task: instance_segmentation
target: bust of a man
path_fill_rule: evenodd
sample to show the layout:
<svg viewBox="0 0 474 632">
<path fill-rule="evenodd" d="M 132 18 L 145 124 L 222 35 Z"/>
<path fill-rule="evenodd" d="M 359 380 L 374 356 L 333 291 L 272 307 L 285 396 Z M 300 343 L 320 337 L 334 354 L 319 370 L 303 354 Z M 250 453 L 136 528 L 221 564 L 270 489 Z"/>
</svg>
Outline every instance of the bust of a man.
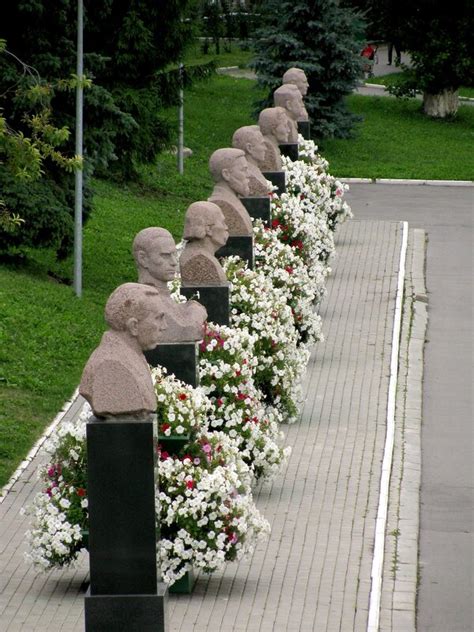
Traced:
<svg viewBox="0 0 474 632">
<path fill-rule="evenodd" d="M 308 91 L 309 85 L 305 72 L 301 69 L 296 67 L 292 67 L 285 72 L 282 79 L 283 84 L 291 84 L 296 86 L 300 92 L 303 98 L 307 95 Z"/>
<path fill-rule="evenodd" d="M 120 286 L 110 295 L 105 308 L 105 319 L 109 328 L 104 334 L 99 345 L 91 355 L 83 371 L 79 392 L 89 403 L 95 416 L 106 418 L 132 418 L 136 420 L 147 419 L 156 409 L 156 399 L 149 367 L 142 352 L 153 348 L 161 341 L 166 327 L 165 308 L 158 292 L 155 288 L 135 283 L 127 283 Z"/>
<path fill-rule="evenodd" d="M 203 336 L 204 322 L 207 317 L 206 309 L 196 301 L 188 301 L 184 303 L 177 303 L 172 298 L 167 283 L 174 279 L 178 272 L 178 259 L 176 246 L 172 235 L 165 229 L 158 227 L 149 227 L 139 232 L 136 236 L 133 243 L 133 254 L 137 268 L 139 282 L 156 288 L 166 306 L 167 327 L 160 342 L 189 342 L 201 340 Z"/>
<path fill-rule="evenodd" d="M 233 148 L 223 148 L 215 151 L 211 156 L 209 162 L 210 171 L 215 184 L 214 188 L 209 200 L 219 206 L 225 218 L 230 236 L 252 236 L 252 221 L 246 209 L 243 205 L 238 196 L 247 197 L 249 193 L 249 179 L 248 166 L 245 154 L 242 150 Z"/>
<path fill-rule="evenodd" d="M 271 189 L 271 186 L 263 175 L 258 165 L 264 161 L 266 152 L 265 140 L 258 125 L 254 125 L 238 128 L 234 133 L 232 140 L 233 147 L 244 151 L 248 165 L 249 177 L 249 195 L 254 196 L 264 196 L 268 194 Z"/>
<path fill-rule="evenodd" d="M 259 163 L 261 171 L 282 171 L 282 166 L 281 155 L 279 145 L 280 144 L 289 142 L 289 136 L 290 132 L 289 119 L 284 109 L 280 107 L 268 108 L 261 111 L 258 119 L 259 127 L 264 138 L 266 149 L 265 157 L 263 161 Z"/>
<path fill-rule="evenodd" d="M 183 238 L 186 244 L 179 261 L 181 274 L 182 284 L 187 287 L 200 286 L 228 286 L 228 281 L 226 275 L 221 265 L 215 256 L 215 252 L 226 244 L 229 235 L 224 216 L 219 206 L 211 202 L 202 201 L 191 204 L 186 212 Z"/>
<path fill-rule="evenodd" d="M 304 106 L 302 94 L 295 85 L 287 83 L 281 86 L 273 92 L 275 106 L 282 107 L 284 108 L 292 124 L 289 142 L 296 143 L 298 139 L 297 121 L 308 121 L 308 115 Z"/>
</svg>

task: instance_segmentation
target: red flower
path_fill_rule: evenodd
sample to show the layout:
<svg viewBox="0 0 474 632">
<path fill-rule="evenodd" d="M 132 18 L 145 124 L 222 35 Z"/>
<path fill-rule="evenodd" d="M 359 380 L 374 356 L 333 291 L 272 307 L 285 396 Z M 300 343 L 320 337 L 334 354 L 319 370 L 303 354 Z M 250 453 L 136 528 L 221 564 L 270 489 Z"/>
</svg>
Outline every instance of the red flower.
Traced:
<svg viewBox="0 0 474 632">
<path fill-rule="evenodd" d="M 86 495 L 86 490 L 83 488 L 81 487 L 77 489 L 77 495 L 80 497 L 85 497 Z"/>
<path fill-rule="evenodd" d="M 191 479 L 186 481 L 186 485 L 187 489 L 193 490 L 192 489 L 194 488 L 195 484 L 195 482 Z"/>
<path fill-rule="evenodd" d="M 223 405 L 223 400 L 220 398 L 219 397 L 216 401 L 216 405 L 219 407 Z"/>
<path fill-rule="evenodd" d="M 168 459 L 169 457 L 169 453 L 166 451 L 161 451 L 160 456 L 163 461 Z"/>
<path fill-rule="evenodd" d="M 241 371 L 239 370 L 238 369 L 235 373 L 236 378 L 237 377 L 241 375 Z"/>
<path fill-rule="evenodd" d="M 286 266 L 285 270 L 290 274 L 293 274 L 293 268 L 290 266 Z"/>
<path fill-rule="evenodd" d="M 272 227 L 274 228 L 278 228 L 276 227 L 280 226 L 280 221 L 277 219 L 273 219 L 272 222 Z"/>
<path fill-rule="evenodd" d="M 187 395 L 184 393 L 180 393 L 178 396 L 179 400 L 183 401 L 187 399 Z"/>
<path fill-rule="evenodd" d="M 160 428 L 163 433 L 170 428 L 171 428 L 171 425 L 168 423 L 163 423 L 160 427 Z"/>
</svg>

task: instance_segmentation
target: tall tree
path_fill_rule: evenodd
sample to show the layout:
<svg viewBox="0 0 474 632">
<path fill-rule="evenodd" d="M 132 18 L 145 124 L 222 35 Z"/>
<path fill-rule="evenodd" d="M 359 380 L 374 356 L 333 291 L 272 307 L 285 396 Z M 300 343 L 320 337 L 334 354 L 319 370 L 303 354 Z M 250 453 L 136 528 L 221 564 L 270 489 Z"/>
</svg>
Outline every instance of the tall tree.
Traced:
<svg viewBox="0 0 474 632">
<path fill-rule="evenodd" d="M 153 159 L 158 149 L 170 139 L 170 128 L 162 114 L 163 104 L 178 94 L 178 72 L 163 74 L 171 63 L 179 61 L 190 36 L 189 22 L 182 19 L 191 0 L 85 0 L 84 41 L 84 69 L 86 76 L 92 79 L 92 85 L 84 94 L 85 165 L 86 211 L 89 207 L 88 177 L 93 172 L 110 175 L 112 171 L 119 177 L 131 177 L 135 172 L 137 163 Z M 52 3 L 47 0 L 18 0 L 4 4 L 0 24 L 0 39 L 6 40 L 10 56 L 0 56 L 0 108 L 3 118 L 11 129 L 26 136 L 32 134 L 26 120 L 33 110 L 24 99 L 35 82 L 48 86 L 49 123 L 58 129 L 75 130 L 75 101 L 73 91 L 59 90 L 59 86 L 75 72 L 76 60 L 77 0 L 62 0 Z M 0 191 L 11 217 L 18 215 L 26 221 L 14 235 L 0 228 L 0 250 L 8 250 L 8 244 L 22 245 L 52 246 L 65 255 L 72 245 L 73 177 L 57 167 L 48 156 L 42 163 L 42 177 L 26 187 L 11 177 L 11 173 L 0 164 Z M 62 139 L 65 155 L 74 156 L 73 134 Z M 35 78 L 24 71 L 33 67 Z M 0 146 L 0 163 L 4 155 Z"/>
<path fill-rule="evenodd" d="M 474 5 L 471 0 L 453 0 L 449 3 L 436 0 L 419 0 L 415 3 L 405 0 L 387 0 L 387 23 L 398 24 L 398 35 L 402 48 L 410 54 L 411 60 L 410 67 L 405 67 L 406 75 L 405 81 L 391 90 L 398 96 L 414 96 L 417 90 L 423 92 L 423 110 L 430 116 L 443 118 L 456 113 L 458 106 L 458 90 L 461 85 L 474 85 Z"/>
<path fill-rule="evenodd" d="M 309 82 L 309 90 L 305 102 L 311 121 L 313 135 L 318 138 L 331 136 L 344 137 L 350 135 L 355 118 L 346 107 L 345 98 L 354 88 L 361 73 L 360 49 L 363 38 L 363 22 L 359 14 L 351 9 L 341 7 L 337 0 L 264 0 L 260 6 L 261 28 L 257 31 L 255 39 L 255 58 L 252 64 L 257 73 L 259 85 L 269 90 L 267 98 L 258 104 L 260 108 L 272 104 L 272 93 L 280 85 L 283 73 L 292 65 L 304 70 Z"/>
</svg>

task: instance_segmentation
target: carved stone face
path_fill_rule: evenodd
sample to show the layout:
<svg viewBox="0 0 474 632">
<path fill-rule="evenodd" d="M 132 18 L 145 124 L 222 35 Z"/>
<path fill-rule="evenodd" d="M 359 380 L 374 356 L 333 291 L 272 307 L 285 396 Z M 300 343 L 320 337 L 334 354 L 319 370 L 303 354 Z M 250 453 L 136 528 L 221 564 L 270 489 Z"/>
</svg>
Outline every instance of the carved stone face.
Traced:
<svg viewBox="0 0 474 632">
<path fill-rule="evenodd" d="M 173 280 L 178 272 L 178 257 L 175 243 L 173 239 L 163 236 L 153 241 L 153 247 L 146 252 L 142 252 L 140 260 L 141 265 L 146 268 L 151 276 L 156 279 L 165 282 Z"/>
<path fill-rule="evenodd" d="M 249 195 L 249 177 L 247 161 L 244 155 L 243 155 L 236 159 L 235 159 L 230 168 L 223 169 L 222 176 L 233 191 L 238 195 L 245 197 Z"/>
<path fill-rule="evenodd" d="M 294 76 L 292 79 L 292 83 L 297 86 L 299 90 L 303 97 L 307 95 L 309 85 L 308 81 L 304 72 L 299 72 L 294 74 Z"/>
<path fill-rule="evenodd" d="M 212 242 L 216 245 L 217 249 L 226 244 L 229 236 L 228 228 L 223 214 L 219 208 L 219 213 L 216 212 L 215 220 L 210 227 L 210 235 Z"/>
<path fill-rule="evenodd" d="M 141 319 L 130 319 L 128 326 L 129 331 L 136 339 L 142 350 L 147 350 L 155 348 L 163 339 L 163 333 L 167 328 L 167 326 L 163 304 L 159 298 L 149 297 L 146 302 L 147 312 Z"/>
<path fill-rule="evenodd" d="M 286 108 L 288 111 L 290 116 L 295 120 L 301 120 L 305 118 L 306 113 L 301 93 L 297 93 L 296 90 L 292 97 L 286 101 Z"/>
<path fill-rule="evenodd" d="M 266 148 L 264 138 L 260 131 L 256 130 L 253 136 L 251 141 L 247 143 L 246 148 L 246 153 L 254 160 L 258 163 L 264 160 Z"/>
<path fill-rule="evenodd" d="M 279 143 L 287 143 L 290 135 L 291 130 L 290 123 L 286 114 L 278 117 L 277 121 L 277 125 L 275 127 L 274 131 L 274 135 L 276 139 Z"/>
</svg>

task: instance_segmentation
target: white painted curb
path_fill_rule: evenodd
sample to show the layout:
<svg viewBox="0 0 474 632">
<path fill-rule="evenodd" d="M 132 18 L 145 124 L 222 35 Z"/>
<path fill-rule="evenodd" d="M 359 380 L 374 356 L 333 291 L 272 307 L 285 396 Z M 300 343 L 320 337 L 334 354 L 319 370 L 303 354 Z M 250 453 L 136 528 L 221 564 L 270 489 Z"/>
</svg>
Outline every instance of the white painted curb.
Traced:
<svg viewBox="0 0 474 632">
<path fill-rule="evenodd" d="M 61 411 L 56 416 L 51 424 L 47 428 L 43 434 L 35 444 L 26 457 L 20 464 L 11 477 L 6 485 L 2 488 L 0 496 L 0 504 L 3 502 L 15 483 L 16 483 L 24 471 L 35 457 L 44 443 L 49 437 L 69 410 L 79 395 L 78 389 L 76 389 L 70 400 L 65 403 Z"/>
<path fill-rule="evenodd" d="M 383 184 L 406 185 L 416 185 L 439 186 L 447 186 L 474 187 L 474 181 L 456 180 L 430 180 L 408 179 L 360 178 L 352 178 L 348 177 L 346 178 L 338 178 L 341 182 L 351 184 Z"/>
<path fill-rule="evenodd" d="M 392 339 L 389 386 L 386 421 L 387 427 L 382 467 L 378 508 L 376 521 L 374 549 L 371 576 L 372 581 L 369 605 L 367 632 L 378 632 L 379 628 L 380 609 L 382 586 L 382 579 L 389 496 L 390 478 L 392 466 L 395 429 L 395 408 L 398 377 L 399 352 L 404 288 L 406 269 L 406 260 L 408 236 L 408 222 L 404 221 L 402 225 L 402 241 L 400 255 Z"/>
</svg>

